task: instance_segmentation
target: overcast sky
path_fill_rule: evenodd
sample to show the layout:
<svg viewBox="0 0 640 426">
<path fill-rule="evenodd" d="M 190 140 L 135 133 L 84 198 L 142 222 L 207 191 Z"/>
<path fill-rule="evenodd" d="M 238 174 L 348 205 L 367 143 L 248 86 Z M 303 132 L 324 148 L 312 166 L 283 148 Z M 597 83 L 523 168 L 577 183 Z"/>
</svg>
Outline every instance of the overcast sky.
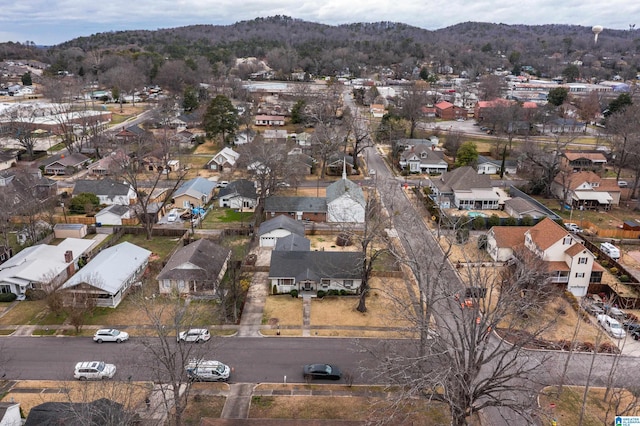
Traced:
<svg viewBox="0 0 640 426">
<path fill-rule="evenodd" d="M 637 23 L 640 30 L 640 0 L 474 0 L 427 1 L 423 0 L 168 0 L 0 0 L 0 42 L 34 42 L 39 45 L 53 45 L 81 36 L 87 36 L 101 32 L 142 29 L 151 30 L 199 24 L 225 25 L 261 17 L 284 15 L 303 20 L 333 25 L 346 23 L 390 21 L 404 23 L 426 29 L 433 30 L 468 21 L 537 25 L 547 24 L 602 25 L 606 28 L 629 29 L 629 25 Z"/>
</svg>

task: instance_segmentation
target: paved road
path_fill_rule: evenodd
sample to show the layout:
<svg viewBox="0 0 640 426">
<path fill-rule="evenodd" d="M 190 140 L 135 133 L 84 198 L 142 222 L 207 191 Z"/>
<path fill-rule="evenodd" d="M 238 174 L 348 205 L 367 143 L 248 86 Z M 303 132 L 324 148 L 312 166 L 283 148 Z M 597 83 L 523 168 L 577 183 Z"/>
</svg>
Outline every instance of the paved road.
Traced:
<svg viewBox="0 0 640 426">
<path fill-rule="evenodd" d="M 203 357 L 220 360 L 233 367 L 231 382 L 250 383 L 270 382 L 277 383 L 285 381 L 292 383 L 303 383 L 302 368 L 303 364 L 319 362 L 336 363 L 346 372 L 350 372 L 356 376 L 355 383 L 370 383 L 371 377 L 370 372 L 374 365 L 373 360 L 366 355 L 358 339 L 264 337 L 249 337 L 241 338 L 226 337 L 214 339 L 204 344 L 191 344 L 192 357 Z M 88 360 L 101 360 L 117 365 L 116 379 L 151 380 L 155 378 L 153 369 L 156 364 L 142 343 L 142 338 L 134 338 L 122 344 L 94 343 L 91 338 L 59 337 L 2 337 L 0 341 L 0 377 L 4 373 L 7 380 L 69 380 L 73 378 L 73 368 L 76 362 Z M 368 346 L 376 345 L 379 341 L 373 339 L 362 342 Z M 398 340 L 398 345 L 406 344 Z"/>
</svg>

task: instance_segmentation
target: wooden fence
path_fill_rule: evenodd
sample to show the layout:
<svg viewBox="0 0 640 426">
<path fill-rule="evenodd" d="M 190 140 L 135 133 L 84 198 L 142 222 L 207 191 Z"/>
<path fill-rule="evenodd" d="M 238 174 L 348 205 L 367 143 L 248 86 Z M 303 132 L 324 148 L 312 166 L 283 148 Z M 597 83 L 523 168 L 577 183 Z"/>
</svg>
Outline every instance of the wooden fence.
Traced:
<svg viewBox="0 0 640 426">
<path fill-rule="evenodd" d="M 589 221 L 583 220 L 584 221 L 579 220 L 575 222 L 582 228 L 589 231 L 594 231 L 595 235 L 601 238 L 628 239 L 636 239 L 640 238 L 640 231 L 625 230 L 617 228 L 613 229 L 603 229 L 599 227 L 595 224 Z"/>
</svg>

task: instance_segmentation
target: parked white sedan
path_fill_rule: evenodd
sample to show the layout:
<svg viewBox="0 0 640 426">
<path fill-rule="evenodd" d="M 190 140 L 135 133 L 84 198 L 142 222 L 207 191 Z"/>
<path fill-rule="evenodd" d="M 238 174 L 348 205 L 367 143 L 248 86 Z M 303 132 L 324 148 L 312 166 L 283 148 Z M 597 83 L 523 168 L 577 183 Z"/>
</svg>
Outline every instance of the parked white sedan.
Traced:
<svg viewBox="0 0 640 426">
<path fill-rule="evenodd" d="M 598 323 L 605 329 L 605 331 L 609 334 L 614 338 L 621 339 L 625 337 L 626 333 L 623 328 L 621 324 L 615 319 L 607 315 L 601 314 L 597 316 Z"/>
<path fill-rule="evenodd" d="M 98 343 L 109 342 L 113 342 L 120 343 L 125 341 L 129 339 L 129 334 L 125 332 L 114 329 L 99 329 L 93 337 L 93 340 Z"/>
</svg>

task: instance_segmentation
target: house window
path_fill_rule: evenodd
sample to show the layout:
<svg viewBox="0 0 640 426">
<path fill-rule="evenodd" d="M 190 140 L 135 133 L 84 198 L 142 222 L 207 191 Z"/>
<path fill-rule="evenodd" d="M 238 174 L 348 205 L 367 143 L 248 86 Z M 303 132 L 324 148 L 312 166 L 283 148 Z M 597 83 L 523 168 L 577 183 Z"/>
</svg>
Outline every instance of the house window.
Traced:
<svg viewBox="0 0 640 426">
<path fill-rule="evenodd" d="M 168 288 L 166 289 L 170 288 L 170 281 L 168 280 L 163 280 L 162 282 L 163 288 Z"/>
<path fill-rule="evenodd" d="M 180 289 L 184 289 L 185 285 L 185 284 L 184 280 L 178 280 L 178 288 Z"/>
<path fill-rule="evenodd" d="M 580 257 L 579 259 L 578 257 L 578 264 L 587 264 L 588 262 L 588 258 L 584 257 Z"/>
<path fill-rule="evenodd" d="M 293 279 L 289 278 L 280 278 L 282 279 L 278 279 L 278 285 L 292 285 L 294 284 Z"/>
<path fill-rule="evenodd" d="M 583 278 L 585 277 L 585 273 L 583 272 L 581 273 L 576 273 L 575 276 L 577 278 Z"/>
<path fill-rule="evenodd" d="M 0 293 L 11 293 L 11 287 L 8 285 L 0 285 Z"/>
<path fill-rule="evenodd" d="M 343 286 L 346 288 L 351 288 L 353 285 L 353 280 L 344 280 L 343 282 Z"/>
<path fill-rule="evenodd" d="M 322 287 L 324 288 L 328 288 L 330 284 L 330 280 L 328 279 L 322 279 L 321 282 Z"/>
<path fill-rule="evenodd" d="M 572 238 L 570 237 L 564 237 L 563 241 L 563 245 L 570 245 L 572 241 Z"/>
</svg>

